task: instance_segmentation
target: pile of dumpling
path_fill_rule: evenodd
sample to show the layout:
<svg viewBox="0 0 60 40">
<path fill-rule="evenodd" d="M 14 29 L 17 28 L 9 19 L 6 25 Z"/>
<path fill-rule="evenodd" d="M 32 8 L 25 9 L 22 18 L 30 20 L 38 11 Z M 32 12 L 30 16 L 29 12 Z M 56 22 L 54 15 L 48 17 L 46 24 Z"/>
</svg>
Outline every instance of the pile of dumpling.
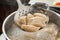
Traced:
<svg viewBox="0 0 60 40">
<path fill-rule="evenodd" d="M 46 26 L 49 20 L 49 17 L 44 14 L 40 13 L 34 13 L 33 15 L 30 13 L 26 14 L 28 15 L 20 16 L 20 17 L 16 19 L 16 22 L 21 29 L 25 31 L 31 32 L 35 32 L 42 28 Z"/>
</svg>

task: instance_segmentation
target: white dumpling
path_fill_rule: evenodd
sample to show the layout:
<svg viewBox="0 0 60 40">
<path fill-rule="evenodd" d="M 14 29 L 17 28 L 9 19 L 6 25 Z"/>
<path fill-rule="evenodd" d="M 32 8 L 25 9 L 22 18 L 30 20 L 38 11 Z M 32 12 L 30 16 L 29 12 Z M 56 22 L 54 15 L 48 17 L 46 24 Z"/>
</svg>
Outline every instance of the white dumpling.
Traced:
<svg viewBox="0 0 60 40">
<path fill-rule="evenodd" d="M 34 17 L 30 19 L 28 24 L 30 24 L 38 27 L 42 27 L 46 26 L 45 22 L 42 21 L 45 20 L 41 17 Z"/>
<path fill-rule="evenodd" d="M 28 15 L 27 13 L 27 17 L 31 18 L 34 17 L 33 15 L 29 13 Z"/>
<path fill-rule="evenodd" d="M 18 25 L 19 26 L 23 25 L 21 24 L 26 24 L 26 16 L 23 16 L 19 17 L 16 21 L 16 22 Z"/>
<path fill-rule="evenodd" d="M 35 17 L 33 15 L 29 13 L 28 15 L 27 13 L 27 18 L 26 19 L 28 25 L 29 20 L 33 17 Z"/>
<path fill-rule="evenodd" d="M 41 13 L 34 13 L 35 18 L 36 16 L 41 17 L 45 20 L 42 21 L 47 22 L 49 21 L 49 18 L 45 15 Z"/>
<path fill-rule="evenodd" d="M 32 25 L 22 25 L 21 28 L 22 29 L 29 32 L 34 32 L 39 30 L 40 28 L 41 27 L 37 27 Z"/>
</svg>

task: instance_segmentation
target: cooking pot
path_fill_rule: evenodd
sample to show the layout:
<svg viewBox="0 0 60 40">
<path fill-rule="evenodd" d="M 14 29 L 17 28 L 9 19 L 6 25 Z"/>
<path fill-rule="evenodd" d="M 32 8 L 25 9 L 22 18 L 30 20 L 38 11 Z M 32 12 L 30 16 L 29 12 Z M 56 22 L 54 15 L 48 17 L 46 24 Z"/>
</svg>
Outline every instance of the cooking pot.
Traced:
<svg viewBox="0 0 60 40">
<path fill-rule="evenodd" d="M 14 19 L 15 13 L 18 13 L 18 10 L 12 13 L 8 16 L 6 18 L 3 23 L 3 24 L 2 28 L 3 32 L 4 35 L 7 40 L 11 40 L 9 36 L 8 37 L 8 32 L 14 23 Z M 50 21 L 49 19 L 49 21 L 54 23 L 57 24 L 59 29 L 57 30 L 60 30 L 60 14 L 57 13 L 51 10 L 46 10 L 46 9 L 44 10 L 48 13 L 45 15 L 49 16 Z"/>
</svg>

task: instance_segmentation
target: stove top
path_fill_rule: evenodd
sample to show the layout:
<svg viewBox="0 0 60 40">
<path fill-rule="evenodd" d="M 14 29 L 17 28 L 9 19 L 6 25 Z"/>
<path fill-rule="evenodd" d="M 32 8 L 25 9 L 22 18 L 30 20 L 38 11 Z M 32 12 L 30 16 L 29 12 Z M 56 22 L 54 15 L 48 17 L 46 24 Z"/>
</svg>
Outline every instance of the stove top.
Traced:
<svg viewBox="0 0 60 40">
<path fill-rule="evenodd" d="M 50 7 L 50 10 L 54 11 L 60 14 L 60 8 L 54 7 Z M 1 31 L 0 33 L 0 40 L 6 40 L 3 34 L 2 33 Z"/>
</svg>

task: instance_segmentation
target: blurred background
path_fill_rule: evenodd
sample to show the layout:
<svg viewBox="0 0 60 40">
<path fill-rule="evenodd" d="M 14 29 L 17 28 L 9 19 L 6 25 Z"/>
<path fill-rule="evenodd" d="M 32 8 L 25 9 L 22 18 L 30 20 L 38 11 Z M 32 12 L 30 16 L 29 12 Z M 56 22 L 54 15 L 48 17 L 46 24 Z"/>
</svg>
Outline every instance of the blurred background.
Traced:
<svg viewBox="0 0 60 40">
<path fill-rule="evenodd" d="M 5 18 L 10 14 L 18 9 L 18 5 L 16 1 L 17 0 L 0 0 L 0 35 L 2 32 L 2 24 Z M 54 12 L 55 10 L 55 9 L 60 11 L 60 7 L 53 7 L 53 6 L 50 8 L 54 8 Z M 45 0 L 41 1 L 43 2 Z M 53 2 L 55 3 L 54 0 Z M 59 11 L 58 13 L 60 13 Z M 35 0 L 33 0 L 33 1 L 34 1 Z M 47 0 L 47 2 L 48 2 L 48 1 Z M 52 3 L 51 2 L 51 4 L 52 4 Z M 59 4 L 60 6 L 60 3 Z M 56 10 L 56 12 L 57 12 L 57 11 Z"/>
<path fill-rule="evenodd" d="M 16 0 L 0 0 L 0 33 L 2 33 L 2 24 L 5 18 L 10 14 L 18 9 L 18 6 Z"/>
</svg>

